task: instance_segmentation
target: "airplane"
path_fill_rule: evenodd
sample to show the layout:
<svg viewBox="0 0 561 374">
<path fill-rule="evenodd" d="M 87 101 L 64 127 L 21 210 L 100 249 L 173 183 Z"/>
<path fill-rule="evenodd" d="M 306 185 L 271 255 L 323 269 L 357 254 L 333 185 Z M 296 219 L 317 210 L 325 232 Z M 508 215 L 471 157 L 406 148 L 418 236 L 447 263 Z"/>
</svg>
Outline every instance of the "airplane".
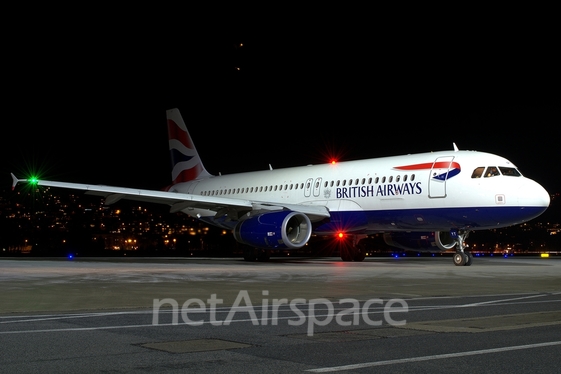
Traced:
<svg viewBox="0 0 561 374">
<path fill-rule="evenodd" d="M 422 153 L 275 169 L 269 165 L 269 169 L 225 175 L 211 175 L 204 166 L 179 110 L 175 108 L 166 111 L 170 154 L 172 162 L 171 184 L 160 191 L 108 186 L 41 180 L 35 178 L 19 179 L 12 173 L 12 189 L 20 182 L 49 187 L 83 190 L 88 194 L 102 196 L 106 206 L 124 199 L 169 205 L 172 213 L 181 212 L 212 225 L 231 231 L 236 241 L 245 245 L 244 256 L 245 261 L 266 260 L 272 250 L 297 250 L 306 245 L 312 236 L 347 236 L 352 244 L 349 249 L 339 251 L 342 261 L 363 261 L 365 257 L 364 239 L 373 234 L 381 234 L 388 245 L 405 250 L 434 253 L 454 251 L 453 262 L 456 266 L 470 266 L 474 260 L 465 241 L 471 232 L 500 228 L 523 223 L 538 217 L 550 205 L 550 195 L 540 184 L 524 176 L 512 162 L 500 156 L 484 152 L 461 150 L 453 142 L 453 150 Z"/>
</svg>

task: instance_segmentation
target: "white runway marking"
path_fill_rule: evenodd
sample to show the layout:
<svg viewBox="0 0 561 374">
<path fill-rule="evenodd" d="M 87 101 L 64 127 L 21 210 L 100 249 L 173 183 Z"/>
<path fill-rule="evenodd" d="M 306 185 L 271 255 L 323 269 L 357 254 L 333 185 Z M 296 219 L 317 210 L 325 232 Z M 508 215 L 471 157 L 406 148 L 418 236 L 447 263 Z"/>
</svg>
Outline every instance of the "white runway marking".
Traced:
<svg viewBox="0 0 561 374">
<path fill-rule="evenodd" d="M 510 301 L 515 301 L 525 299 L 540 297 L 548 296 L 548 294 L 540 294 L 536 295 L 522 297 L 506 299 L 492 300 L 489 301 L 476 303 L 468 304 L 463 305 L 463 307 L 471 307 L 483 305 L 488 304 L 500 303 Z"/>
<path fill-rule="evenodd" d="M 555 341 L 553 342 L 548 342 L 524 345 L 503 347 L 490 349 L 462 352 L 436 355 L 424 356 L 390 360 L 371 362 L 367 363 L 346 365 L 313 369 L 305 370 L 308 372 L 322 373 L 329 372 L 333 372 L 351 370 L 379 366 L 398 364 L 416 362 L 442 359 L 477 355 L 501 352 L 546 347 L 550 346 L 561 345 L 561 341 Z"/>
</svg>

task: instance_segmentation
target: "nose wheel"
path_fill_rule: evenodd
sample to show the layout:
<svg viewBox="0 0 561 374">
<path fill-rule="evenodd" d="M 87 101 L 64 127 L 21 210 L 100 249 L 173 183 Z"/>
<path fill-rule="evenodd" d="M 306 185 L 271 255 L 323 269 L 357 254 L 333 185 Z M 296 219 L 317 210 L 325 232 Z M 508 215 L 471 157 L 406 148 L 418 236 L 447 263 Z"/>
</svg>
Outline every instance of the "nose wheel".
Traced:
<svg viewBox="0 0 561 374">
<path fill-rule="evenodd" d="M 468 251 L 464 251 L 467 247 L 464 240 L 469 236 L 469 231 L 459 231 L 457 232 L 451 231 L 452 237 L 454 237 L 456 242 L 456 252 L 453 257 L 453 261 L 456 266 L 471 266 L 473 259 L 473 255 Z"/>
<path fill-rule="evenodd" d="M 470 252 L 461 252 L 459 251 L 455 253 L 453 257 L 453 261 L 456 266 L 469 266 L 472 264 L 473 256 Z"/>
</svg>

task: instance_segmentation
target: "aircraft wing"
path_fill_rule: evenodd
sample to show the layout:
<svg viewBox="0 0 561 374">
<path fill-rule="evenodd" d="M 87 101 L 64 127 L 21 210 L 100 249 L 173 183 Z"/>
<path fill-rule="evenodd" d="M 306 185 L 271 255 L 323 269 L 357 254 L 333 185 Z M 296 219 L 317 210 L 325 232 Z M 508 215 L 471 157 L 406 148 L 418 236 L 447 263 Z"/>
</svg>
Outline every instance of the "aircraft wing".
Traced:
<svg viewBox="0 0 561 374">
<path fill-rule="evenodd" d="M 238 217 L 245 213 L 252 211 L 275 210 L 282 210 L 286 209 L 299 212 L 308 215 L 311 221 L 317 221 L 330 216 L 329 212 L 326 207 L 294 204 L 281 204 L 272 202 L 254 201 L 242 199 L 211 196 L 206 196 L 182 193 L 109 186 L 40 180 L 19 179 L 12 173 L 13 189 L 18 182 L 25 182 L 36 185 L 80 190 L 84 190 L 87 194 L 105 197 L 105 205 L 110 205 L 122 199 L 170 205 L 172 214 L 187 208 L 204 209 L 217 212 L 218 215 L 227 213 L 231 216 L 235 212 Z"/>
</svg>

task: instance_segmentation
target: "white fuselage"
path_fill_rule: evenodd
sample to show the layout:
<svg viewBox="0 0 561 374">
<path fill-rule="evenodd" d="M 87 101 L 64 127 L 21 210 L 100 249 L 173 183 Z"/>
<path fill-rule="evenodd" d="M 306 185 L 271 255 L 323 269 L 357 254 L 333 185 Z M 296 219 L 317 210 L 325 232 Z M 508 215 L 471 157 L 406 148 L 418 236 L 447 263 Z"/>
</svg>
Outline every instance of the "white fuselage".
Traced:
<svg viewBox="0 0 561 374">
<path fill-rule="evenodd" d="M 457 228 L 486 229 L 507 226 L 530 220 L 543 212 L 549 204 L 549 195 L 539 184 L 518 174 L 513 176 L 500 174 L 490 177 L 472 175 L 476 169 L 491 167 L 516 170 L 515 166 L 505 158 L 488 153 L 471 151 L 442 151 L 435 152 L 317 165 L 216 176 L 175 185 L 175 191 L 198 195 L 251 200 L 255 202 L 263 201 L 268 203 L 325 206 L 330 212 L 332 222 L 318 231 L 331 232 L 340 224 L 353 231 L 371 232 L 389 230 L 439 230 Z M 202 209 L 184 209 L 185 213 L 206 219 L 213 224 L 214 211 Z"/>
</svg>

